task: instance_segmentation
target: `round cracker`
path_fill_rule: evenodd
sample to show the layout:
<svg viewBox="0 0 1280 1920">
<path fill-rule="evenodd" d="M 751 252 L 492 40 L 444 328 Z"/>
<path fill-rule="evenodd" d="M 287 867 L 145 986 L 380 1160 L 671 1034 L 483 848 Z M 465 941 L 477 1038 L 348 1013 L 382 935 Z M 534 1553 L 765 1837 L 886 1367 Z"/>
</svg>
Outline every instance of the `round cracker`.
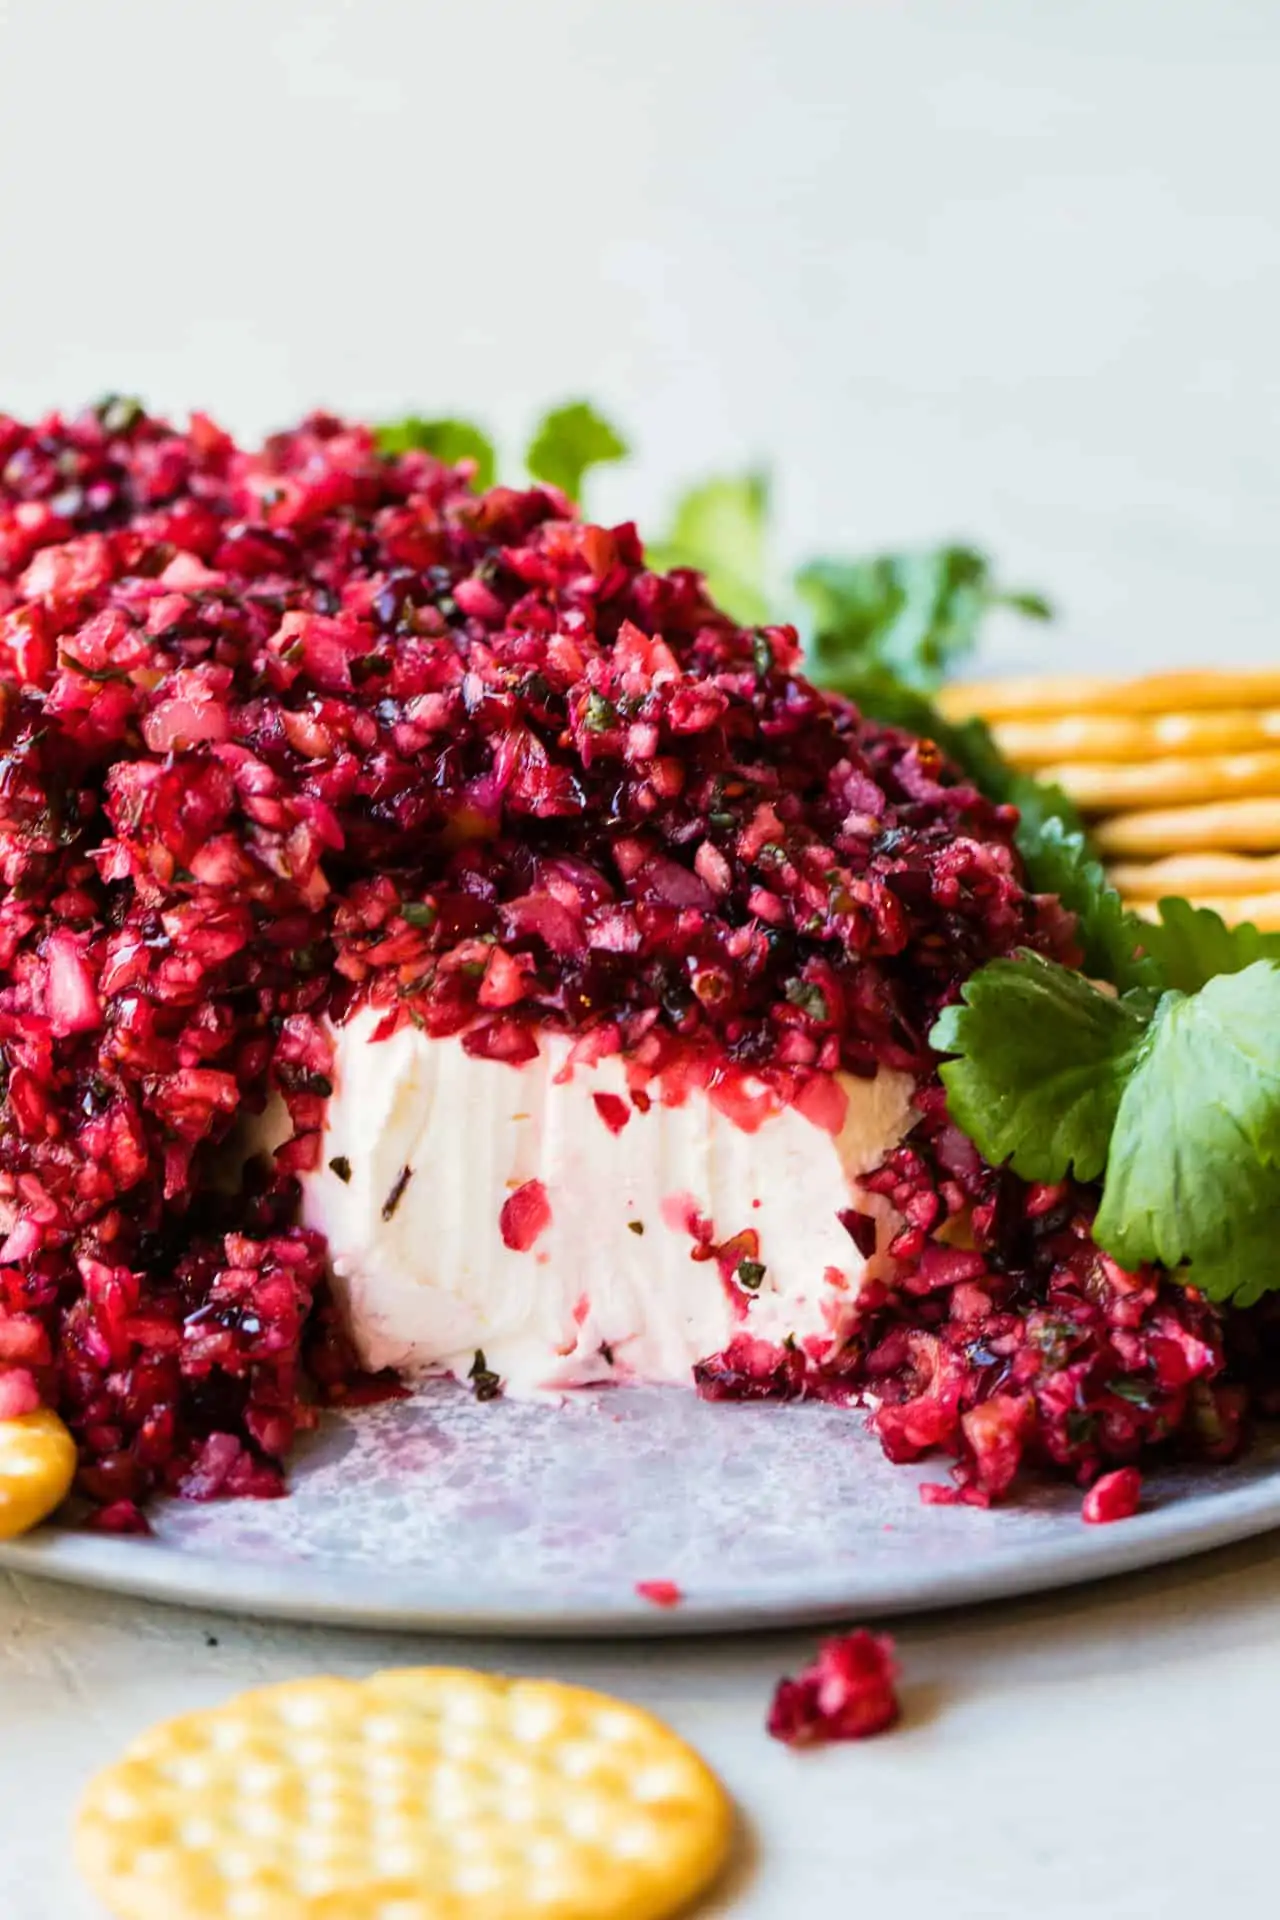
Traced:
<svg viewBox="0 0 1280 1920">
<path fill-rule="evenodd" d="M 1119 813 L 1096 823 L 1093 840 L 1104 855 L 1153 856 L 1204 850 L 1280 852 L 1280 798 L 1245 798 L 1202 805 Z"/>
<path fill-rule="evenodd" d="M 1168 896 L 1190 897 L 1197 894 L 1230 897 L 1280 890 L 1280 855 L 1244 855 L 1211 850 L 1200 853 L 1177 854 L 1148 862 L 1118 862 L 1107 871 L 1111 885 L 1122 894 L 1133 899 L 1153 902 Z"/>
<path fill-rule="evenodd" d="M 30 1530 L 49 1516 L 69 1494 L 77 1466 L 77 1451 L 73 1437 L 61 1419 L 49 1409 L 41 1409 L 0 1422 L 0 1539 L 10 1539 Z"/>
<path fill-rule="evenodd" d="M 1218 915 L 1227 925 L 1232 927 L 1250 923 L 1263 932 L 1280 931 L 1280 890 L 1252 895 L 1190 896 L 1192 907 L 1209 909 Z M 1142 919 L 1155 920 L 1159 918 L 1157 901 L 1147 898 L 1127 899 L 1125 905 Z"/>
<path fill-rule="evenodd" d="M 1203 803 L 1242 796 L 1280 796 L 1280 749 L 1246 754 L 1156 758 L 1129 764 L 1109 763 L 1059 763 L 1042 770 L 1042 779 L 1058 785 L 1086 812 L 1154 806 Z"/>
<path fill-rule="evenodd" d="M 678 1912 L 717 1876 L 729 1852 L 733 1816 L 726 1794 L 702 1760 L 659 1720 L 631 1705 L 583 1689 L 444 1668 L 381 1672 L 365 1680 L 308 1679 L 246 1693 L 215 1710 L 191 1714 L 148 1731 L 87 1788 L 76 1823 L 76 1855 L 83 1874 L 117 1920 L 396 1920 L 658 1920 Z"/>
<path fill-rule="evenodd" d="M 1176 671 L 1127 680 L 1085 675 L 1022 676 L 978 682 L 959 682 L 940 690 L 936 702 L 947 719 L 960 720 L 976 716 L 992 720 L 1045 715 L 1165 713 L 1280 706 L 1280 669 L 1257 669 Z"/>
<path fill-rule="evenodd" d="M 1148 715 L 1070 714 L 1055 717 L 1014 719 L 994 724 L 994 739 L 1006 758 L 1024 770 L 1038 770 L 1065 761 L 1137 761 L 1172 752 L 1187 756 L 1255 751 L 1280 742 L 1280 708 L 1252 711 L 1241 709 Z"/>
</svg>

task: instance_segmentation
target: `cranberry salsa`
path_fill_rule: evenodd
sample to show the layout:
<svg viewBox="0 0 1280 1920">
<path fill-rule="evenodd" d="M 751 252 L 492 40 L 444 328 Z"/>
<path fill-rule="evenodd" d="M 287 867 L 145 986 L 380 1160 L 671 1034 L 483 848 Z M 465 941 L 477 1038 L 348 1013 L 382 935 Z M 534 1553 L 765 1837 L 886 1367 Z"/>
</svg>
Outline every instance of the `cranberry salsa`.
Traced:
<svg viewBox="0 0 1280 1920">
<path fill-rule="evenodd" d="M 950 1456 L 952 1478 L 927 1496 L 983 1504 L 1006 1491 L 1024 1459 L 1106 1484 L 1095 1518 L 1125 1507 L 1137 1477 L 1118 1478 L 1154 1442 L 1229 1452 L 1240 1440 L 1246 1395 L 1225 1379 L 1225 1316 L 1151 1267 L 1129 1273 L 1091 1242 L 1094 1188 L 1030 1183 L 987 1164 L 949 1118 L 927 1035 L 976 967 L 1020 948 L 1078 965 L 1075 919 L 1052 896 L 1031 894 L 1013 838 L 1018 815 L 985 799 L 937 749 L 810 685 L 789 626 L 740 627 L 712 603 L 695 571 L 651 572 L 634 526 L 587 526 L 555 488 L 473 490 L 473 466 L 380 452 L 371 431 L 320 414 L 248 451 L 199 413 L 184 433 L 119 400 L 73 418 L 0 422 L 0 1416 L 56 1406 L 80 1445 L 79 1485 L 102 1527 L 140 1529 L 149 1493 L 276 1495 L 292 1438 L 321 1405 L 398 1390 L 359 1374 L 326 1289 L 323 1239 L 297 1224 L 298 1176 L 316 1165 L 331 1079 L 331 1026 L 363 1006 L 492 1060 L 526 1063 L 548 1028 L 570 1034 L 583 1059 L 625 1054 L 639 1106 L 647 1077 L 707 1089 L 749 1123 L 753 1087 L 803 1111 L 822 1107 L 835 1068 L 866 1078 L 886 1066 L 917 1077 L 919 1123 L 868 1182 L 901 1216 L 887 1277 L 870 1282 L 835 1360 L 741 1336 L 695 1369 L 707 1398 L 867 1398 L 890 1457 Z M 228 1143 L 274 1093 L 287 1105 L 293 1137 L 228 1182 Z M 851 1208 L 842 1223 L 862 1251 L 874 1244 L 874 1220 Z"/>
</svg>

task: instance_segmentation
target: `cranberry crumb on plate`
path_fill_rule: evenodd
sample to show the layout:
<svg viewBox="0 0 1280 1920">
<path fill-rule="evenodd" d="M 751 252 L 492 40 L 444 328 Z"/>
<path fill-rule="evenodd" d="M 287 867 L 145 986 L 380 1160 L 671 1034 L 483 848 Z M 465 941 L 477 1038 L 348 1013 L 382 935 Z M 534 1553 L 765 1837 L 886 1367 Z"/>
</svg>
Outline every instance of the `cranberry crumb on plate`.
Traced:
<svg viewBox="0 0 1280 1920">
<path fill-rule="evenodd" d="M 678 1584 L 668 1579 L 652 1579 L 637 1581 L 634 1587 L 637 1595 L 657 1607 L 666 1608 L 679 1607 L 684 1597 L 682 1591 Z"/>
<path fill-rule="evenodd" d="M 1141 1494 L 1141 1476 L 1136 1468 L 1129 1467 L 1115 1470 L 1101 1476 L 1086 1493 L 1082 1506 L 1083 1517 L 1087 1522 L 1098 1524 L 1129 1518 L 1138 1510 Z"/>
<path fill-rule="evenodd" d="M 1126 1272 L 1090 1240 L 1095 1189 L 1030 1183 L 987 1164 L 949 1118 L 927 1034 L 977 966 L 1020 949 L 1076 964 L 1076 923 L 1053 897 L 1028 892 L 1009 808 L 991 804 L 927 741 L 873 721 L 804 678 L 794 629 L 740 626 L 714 606 L 694 571 L 652 572 L 634 526 L 587 526 L 554 487 L 488 490 L 421 451 L 386 458 L 368 429 L 322 415 L 247 449 L 199 413 L 184 431 L 119 405 L 26 425 L 0 415 L 0 1216 L 0 1410 L 57 1409 L 79 1444 L 78 1489 L 104 1529 L 140 1529 L 151 1495 L 276 1497 L 293 1443 L 325 1404 L 360 1405 L 447 1371 L 488 1399 L 608 1382 L 686 1382 L 709 1401 L 810 1399 L 864 1405 L 891 1460 L 950 1459 L 956 1500 L 982 1508 L 1008 1492 L 1024 1462 L 1098 1484 L 1095 1518 L 1118 1517 L 1134 1462 L 1152 1447 L 1229 1453 L 1242 1432 L 1246 1400 L 1225 1378 L 1227 1321 L 1205 1299 L 1149 1268 Z"/>
</svg>

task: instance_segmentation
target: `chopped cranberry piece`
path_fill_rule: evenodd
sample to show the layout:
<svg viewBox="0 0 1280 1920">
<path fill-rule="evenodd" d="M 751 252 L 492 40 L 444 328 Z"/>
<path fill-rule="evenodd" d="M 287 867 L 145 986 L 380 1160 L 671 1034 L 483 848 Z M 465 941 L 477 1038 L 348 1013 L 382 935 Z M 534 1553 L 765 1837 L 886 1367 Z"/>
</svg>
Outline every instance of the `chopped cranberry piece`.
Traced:
<svg viewBox="0 0 1280 1920">
<path fill-rule="evenodd" d="M 631 1110 L 625 1101 L 616 1095 L 605 1093 L 595 1093 L 592 1097 L 596 1110 L 604 1124 L 615 1135 L 620 1133 L 628 1123 L 631 1116 Z"/>
<path fill-rule="evenodd" d="M 876 1250 L 877 1238 L 877 1227 L 875 1217 L 852 1207 L 840 1211 L 837 1217 L 848 1233 L 860 1255 L 868 1260 Z"/>
<path fill-rule="evenodd" d="M 521 1185 L 505 1202 L 500 1212 L 500 1230 L 504 1244 L 513 1251 L 528 1252 L 551 1221 L 551 1210 L 544 1185 L 540 1180 L 533 1179 Z"/>
<path fill-rule="evenodd" d="M 15 1366 L 0 1369 L 0 1420 L 19 1418 L 37 1410 L 41 1404 L 41 1396 L 35 1376 L 29 1369 Z"/>
<path fill-rule="evenodd" d="M 664 1579 L 636 1581 L 635 1590 L 638 1596 L 661 1608 L 673 1608 L 679 1606 L 685 1598 L 682 1590 L 675 1582 Z"/>
<path fill-rule="evenodd" d="M 805 1746 L 870 1737 L 895 1725 L 901 1713 L 895 1687 L 898 1671 L 893 1640 L 863 1628 L 823 1642 L 813 1663 L 794 1679 L 784 1678 L 777 1686 L 766 1726 L 771 1736 L 791 1746 Z"/>
<path fill-rule="evenodd" d="M 151 1531 L 148 1521 L 136 1504 L 132 1500 L 122 1499 L 94 1509 L 89 1524 L 97 1531 L 116 1533 L 145 1535 Z"/>
<path fill-rule="evenodd" d="M 1082 1509 L 1084 1521 L 1095 1524 L 1103 1524 L 1132 1517 L 1139 1508 L 1142 1486 L 1141 1474 L 1136 1468 L 1126 1467 L 1102 1475 L 1085 1494 Z"/>
</svg>

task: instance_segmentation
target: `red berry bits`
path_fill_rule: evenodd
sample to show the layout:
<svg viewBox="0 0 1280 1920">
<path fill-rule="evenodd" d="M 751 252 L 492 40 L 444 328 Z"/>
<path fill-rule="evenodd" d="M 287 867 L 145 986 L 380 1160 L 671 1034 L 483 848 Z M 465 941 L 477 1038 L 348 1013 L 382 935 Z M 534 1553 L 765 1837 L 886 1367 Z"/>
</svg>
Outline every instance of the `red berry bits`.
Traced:
<svg viewBox="0 0 1280 1920">
<path fill-rule="evenodd" d="M 675 1608 L 683 1602 L 684 1596 L 683 1591 L 675 1582 L 664 1579 L 636 1581 L 635 1590 L 637 1595 L 657 1607 L 667 1609 Z"/>
<path fill-rule="evenodd" d="M 621 1133 L 631 1118 L 631 1110 L 627 1103 L 619 1096 L 607 1093 L 594 1093 L 592 1097 L 595 1108 L 604 1125 L 615 1135 Z"/>
<path fill-rule="evenodd" d="M 511 1251 L 528 1252 L 551 1221 L 551 1209 L 543 1183 L 535 1178 L 519 1186 L 502 1206 L 500 1217 L 500 1231 L 504 1243 Z"/>
<path fill-rule="evenodd" d="M 1090 1524 L 1103 1524 L 1132 1517 L 1138 1510 L 1142 1488 L 1141 1476 L 1137 1468 L 1127 1467 L 1105 1474 L 1098 1479 L 1085 1495 L 1082 1508 L 1083 1519 Z"/>
<path fill-rule="evenodd" d="M 898 1671 L 893 1640 L 863 1628 L 823 1642 L 813 1663 L 795 1679 L 785 1678 L 777 1686 L 767 1722 L 768 1733 L 785 1744 L 798 1747 L 869 1737 L 893 1727 L 901 1714 L 895 1687 Z"/>
<path fill-rule="evenodd" d="M 834 1360 L 738 1338 L 697 1369 L 703 1392 L 718 1398 L 875 1395 L 879 1436 L 895 1460 L 949 1451 L 960 1497 L 981 1504 L 1005 1492 L 1023 1459 L 1087 1478 L 1177 1436 L 1223 1456 L 1245 1431 L 1245 1404 L 1223 1382 L 1223 1324 L 1213 1307 L 1152 1271 L 1126 1275 L 1091 1244 L 1092 1191 L 1033 1188 L 983 1162 L 948 1121 L 927 1038 L 936 1014 L 978 964 L 1021 947 L 1076 959 L 1072 916 L 1025 889 L 1011 809 L 994 807 L 924 743 L 808 683 L 792 628 L 743 629 L 713 605 L 693 571 L 651 572 L 635 527 L 585 528 L 553 488 L 470 490 L 468 475 L 419 452 L 384 458 L 369 431 L 322 414 L 247 450 L 199 414 L 184 433 L 118 399 L 72 418 L 0 419 L 0 1347 L 0 1407 L 56 1406 L 78 1440 L 81 1486 L 111 1527 L 133 1527 L 149 1492 L 269 1495 L 315 1399 L 353 1404 L 395 1388 L 359 1380 L 325 1285 L 324 1242 L 297 1224 L 298 1176 L 317 1167 L 332 1078 L 331 1029 L 359 1007 L 513 1067 L 534 1059 L 544 1029 L 572 1036 L 574 1064 L 621 1057 L 631 1107 L 698 1090 L 749 1131 L 789 1104 L 831 1135 L 845 1120 L 839 1073 L 900 1068 L 918 1079 L 921 1122 L 871 1179 L 893 1233 L 884 1274 L 851 1304 Z M 231 1193 L 212 1178 L 238 1125 L 276 1095 L 286 1104 L 293 1135 Z M 504 1243 L 527 1252 L 551 1218 L 545 1191 L 529 1180 L 502 1207 Z M 733 1268 L 735 1295 L 748 1302 L 759 1264 L 749 1252 Z M 378 1202 L 390 1224 L 413 1173 L 405 1167 Z M 715 1257 L 710 1223 L 688 1220 L 694 1253 Z M 861 1209 L 845 1216 L 856 1249 L 874 1244 Z"/>
</svg>

